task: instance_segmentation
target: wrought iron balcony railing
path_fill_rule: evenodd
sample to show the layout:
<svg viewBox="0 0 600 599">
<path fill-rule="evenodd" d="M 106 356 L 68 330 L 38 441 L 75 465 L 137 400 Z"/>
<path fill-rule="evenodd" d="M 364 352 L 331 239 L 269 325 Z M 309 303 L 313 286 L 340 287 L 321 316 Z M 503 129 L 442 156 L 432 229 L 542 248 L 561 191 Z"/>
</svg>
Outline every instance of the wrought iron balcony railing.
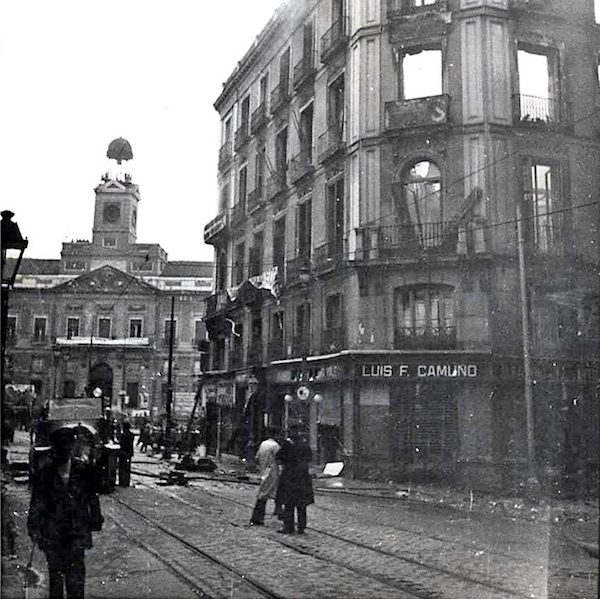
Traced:
<svg viewBox="0 0 600 599">
<path fill-rule="evenodd" d="M 237 152 L 244 147 L 248 143 L 250 136 L 248 130 L 248 123 L 243 123 L 242 126 L 235 131 L 234 142 L 234 148 Z"/>
<path fill-rule="evenodd" d="M 225 307 L 229 302 L 227 294 L 225 290 L 221 290 L 205 298 L 206 311 L 205 314 L 206 318 L 210 318 L 223 311 Z"/>
<path fill-rule="evenodd" d="M 339 124 L 336 124 L 329 127 L 323 134 L 319 136 L 317 143 L 317 152 L 319 162 L 324 162 L 345 148 L 343 126 Z"/>
<path fill-rule="evenodd" d="M 334 22 L 330 28 L 325 32 L 321 38 L 321 61 L 325 64 L 333 58 L 347 46 L 348 40 L 348 17 L 342 17 Z"/>
<path fill-rule="evenodd" d="M 298 90 L 303 86 L 313 84 L 316 70 L 312 53 L 306 53 L 302 58 L 294 67 L 293 72 L 293 86 L 294 90 Z"/>
<path fill-rule="evenodd" d="M 394 349 L 455 349 L 457 345 L 455 326 L 414 326 L 412 327 L 396 327 L 394 338 Z"/>
<path fill-rule="evenodd" d="M 248 193 L 247 208 L 247 213 L 250 214 L 254 212 L 264 206 L 265 202 L 264 197 L 264 189 L 262 186 L 255 189 Z"/>
<path fill-rule="evenodd" d="M 514 94 L 513 99 L 513 109 L 515 121 L 526 124 L 548 126 L 552 126 L 559 123 L 563 124 L 567 124 L 572 121 L 570 104 L 562 105 L 556 98 L 534 96 L 522 94 Z"/>
<path fill-rule="evenodd" d="M 304 150 L 292 158 L 290 164 L 290 174 L 292 183 L 296 183 L 314 171 L 312 147 L 310 151 Z"/>
<path fill-rule="evenodd" d="M 272 173 L 268 178 L 266 182 L 266 188 L 267 200 L 270 201 L 286 190 L 286 172 L 282 170 L 282 171 Z"/>
<path fill-rule="evenodd" d="M 271 99 L 270 104 L 271 114 L 275 114 L 282 108 L 288 104 L 290 100 L 289 92 L 289 88 L 287 83 L 283 84 L 281 83 L 272 90 L 271 95 Z"/>
<path fill-rule="evenodd" d="M 250 129 L 252 135 L 254 135 L 260 131 L 265 125 L 267 120 L 267 115 L 266 106 L 263 102 L 252 114 L 251 118 Z"/>
<path fill-rule="evenodd" d="M 287 261 L 286 270 L 286 284 L 291 285 L 302 282 L 301 274 L 308 272 L 310 272 L 311 266 L 310 256 L 302 255 Z"/>
</svg>

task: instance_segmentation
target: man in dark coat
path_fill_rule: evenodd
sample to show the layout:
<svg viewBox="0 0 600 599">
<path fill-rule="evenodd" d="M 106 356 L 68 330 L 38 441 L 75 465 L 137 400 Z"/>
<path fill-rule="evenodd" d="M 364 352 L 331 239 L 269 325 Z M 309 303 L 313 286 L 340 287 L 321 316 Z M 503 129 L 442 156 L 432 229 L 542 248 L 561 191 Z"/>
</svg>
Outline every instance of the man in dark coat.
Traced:
<svg viewBox="0 0 600 599">
<path fill-rule="evenodd" d="M 53 451 L 50 459 L 33 474 L 31 500 L 27 525 L 30 537 L 46 555 L 48 567 L 49 595 L 51 599 L 63 598 L 65 586 L 68 599 L 83 598 L 85 583 L 85 550 L 92 547 L 92 530 L 100 530 L 103 522 L 96 487 L 97 478 L 93 467 L 89 462 L 72 456 L 75 434 L 74 429 L 62 428 L 51 434 L 50 441 Z"/>
<path fill-rule="evenodd" d="M 294 512 L 297 512 L 297 534 L 303 534 L 306 527 L 307 520 L 306 507 L 314 502 L 314 495 L 311 477 L 309 471 L 309 464 L 312 458 L 312 452 L 298 426 L 291 426 L 290 435 L 283 443 L 277 455 L 277 459 L 282 466 L 277 496 L 277 501 L 284 505 L 284 511 L 283 518 L 284 526 L 279 532 L 286 534 L 291 534 L 295 533 Z"/>
<path fill-rule="evenodd" d="M 119 486 L 123 487 L 127 487 L 130 485 L 131 473 L 131 462 L 134 452 L 134 435 L 131 431 L 131 426 L 129 422 L 124 422 L 120 440 L 119 463 Z"/>
</svg>

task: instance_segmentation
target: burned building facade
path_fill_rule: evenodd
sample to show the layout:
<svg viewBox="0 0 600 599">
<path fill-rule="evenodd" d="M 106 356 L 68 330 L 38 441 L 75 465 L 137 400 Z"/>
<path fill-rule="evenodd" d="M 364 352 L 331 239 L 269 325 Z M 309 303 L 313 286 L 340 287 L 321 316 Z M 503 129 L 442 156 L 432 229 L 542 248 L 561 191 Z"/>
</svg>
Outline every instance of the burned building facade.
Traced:
<svg viewBox="0 0 600 599">
<path fill-rule="evenodd" d="M 205 396 L 245 430 L 244 441 L 252 450 L 266 422 L 284 427 L 294 420 L 306 423 L 319 461 L 344 460 L 356 475 L 445 481 L 477 488 L 517 488 L 533 471 L 547 485 L 587 485 L 597 472 L 598 414 L 598 292 L 600 157 L 599 31 L 590 0 L 569 4 L 555 0 L 307 0 L 280 7 L 227 81 L 215 105 L 223 124 L 219 156 L 220 212 L 204 229 L 205 241 L 215 247 L 215 290 L 207 300 L 206 322 L 212 346 Z"/>
</svg>

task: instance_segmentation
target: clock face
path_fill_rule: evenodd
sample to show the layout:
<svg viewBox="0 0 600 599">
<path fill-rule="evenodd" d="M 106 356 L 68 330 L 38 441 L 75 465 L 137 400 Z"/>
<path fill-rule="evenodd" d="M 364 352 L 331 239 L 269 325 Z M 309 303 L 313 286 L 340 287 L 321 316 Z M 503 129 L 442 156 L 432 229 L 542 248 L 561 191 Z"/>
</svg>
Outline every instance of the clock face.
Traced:
<svg viewBox="0 0 600 599">
<path fill-rule="evenodd" d="M 104 221 L 109 223 L 113 223 L 118 221 L 120 217 L 120 205 L 112 203 L 114 204 L 109 204 L 105 205 L 104 210 Z"/>
</svg>

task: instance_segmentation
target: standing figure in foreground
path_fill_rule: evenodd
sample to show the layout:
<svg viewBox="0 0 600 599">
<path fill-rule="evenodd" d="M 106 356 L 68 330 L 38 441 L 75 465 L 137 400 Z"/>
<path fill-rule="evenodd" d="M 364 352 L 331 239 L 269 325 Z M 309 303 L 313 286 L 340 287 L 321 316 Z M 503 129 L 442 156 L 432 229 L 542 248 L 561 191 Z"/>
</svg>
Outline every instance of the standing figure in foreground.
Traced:
<svg viewBox="0 0 600 599">
<path fill-rule="evenodd" d="M 63 599 L 65 588 L 67 599 L 83 598 L 85 585 L 85 550 L 92 547 L 92 531 L 101 530 L 103 520 L 96 488 L 96 476 L 94 468 L 87 460 L 73 457 L 75 434 L 72 428 L 60 428 L 49 437 L 52 450 L 51 460 L 41 466 L 33 476 L 31 498 L 28 520 L 28 531 L 31 538 L 45 553 L 47 558 L 50 599 Z"/>
<path fill-rule="evenodd" d="M 119 463 L 119 486 L 124 487 L 130 486 L 131 470 L 131 462 L 134 452 L 134 435 L 131 431 L 131 426 L 129 422 L 124 422 L 120 440 Z"/>
<path fill-rule="evenodd" d="M 256 502 L 250 521 L 251 525 L 263 525 L 265 516 L 266 506 L 268 499 L 275 499 L 279 480 L 279 466 L 276 460 L 276 456 L 281 447 L 274 438 L 275 434 L 272 428 L 267 429 L 267 438 L 260 445 L 256 454 L 256 462 L 261 473 L 261 482 L 258 490 Z"/>
<path fill-rule="evenodd" d="M 279 501 L 284 505 L 284 512 L 283 516 L 284 526 L 279 532 L 286 534 L 291 534 L 295 532 L 294 513 L 297 512 L 297 534 L 303 534 L 306 527 L 307 520 L 306 507 L 314 502 L 314 495 L 311 477 L 309 471 L 309 464 L 312 458 L 312 453 L 304 435 L 296 425 L 290 427 L 290 437 L 284 441 L 281 448 L 277 454 L 277 459 L 282 465 L 278 494 Z"/>
</svg>

